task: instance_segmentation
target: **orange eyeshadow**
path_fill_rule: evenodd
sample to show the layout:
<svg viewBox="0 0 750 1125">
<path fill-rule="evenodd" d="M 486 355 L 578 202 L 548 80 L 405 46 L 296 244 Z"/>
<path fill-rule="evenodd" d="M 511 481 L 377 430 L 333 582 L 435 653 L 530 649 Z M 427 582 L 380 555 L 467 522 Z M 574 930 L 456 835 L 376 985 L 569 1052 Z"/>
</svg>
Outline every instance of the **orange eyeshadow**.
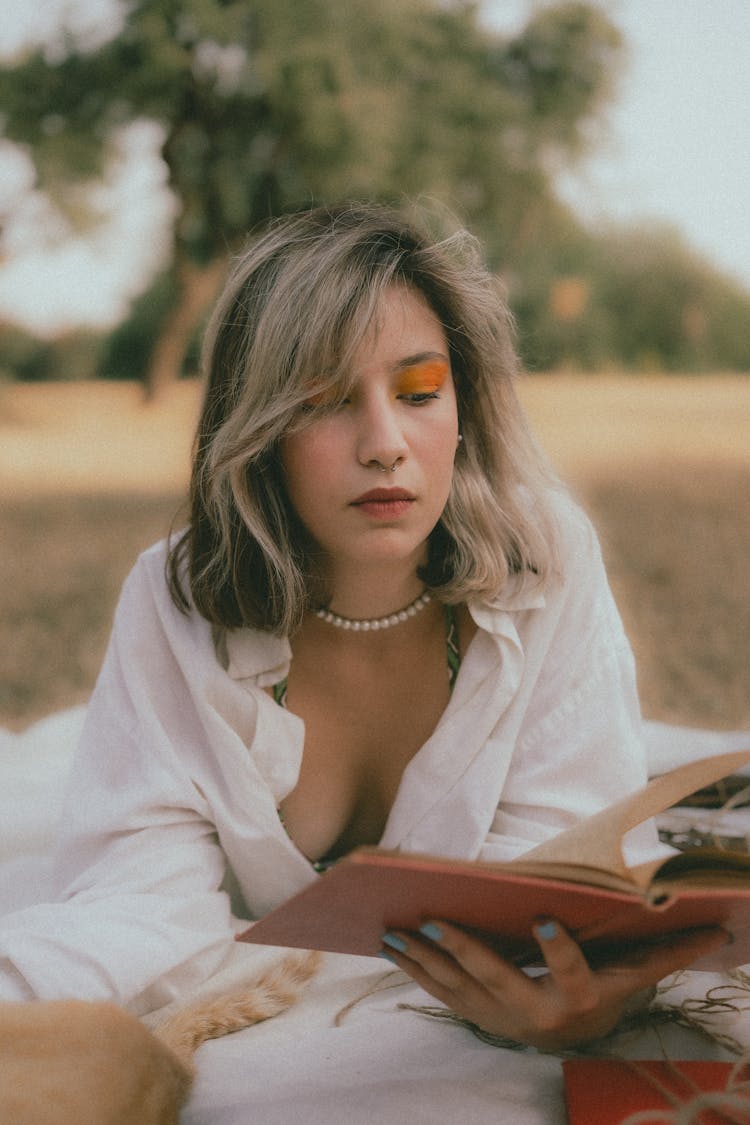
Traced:
<svg viewBox="0 0 750 1125">
<path fill-rule="evenodd" d="M 436 391 L 444 384 L 448 374 L 448 363 L 442 359 L 431 359 L 404 369 L 399 375 L 397 390 L 399 394 L 427 394 Z"/>
</svg>

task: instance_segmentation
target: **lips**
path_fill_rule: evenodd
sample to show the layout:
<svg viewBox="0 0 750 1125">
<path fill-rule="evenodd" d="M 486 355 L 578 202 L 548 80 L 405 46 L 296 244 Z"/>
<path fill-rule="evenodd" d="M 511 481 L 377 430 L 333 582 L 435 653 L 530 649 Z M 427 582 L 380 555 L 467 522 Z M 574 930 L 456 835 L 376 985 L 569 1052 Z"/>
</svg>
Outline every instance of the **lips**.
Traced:
<svg viewBox="0 0 750 1125">
<path fill-rule="evenodd" d="M 409 509 L 415 498 L 413 494 L 400 488 L 382 488 L 368 491 L 352 502 L 352 506 L 364 515 L 377 519 L 395 519 L 405 514 Z"/>
<path fill-rule="evenodd" d="M 370 503 L 406 501 L 410 501 L 414 499 L 414 495 L 405 490 L 398 488 L 378 488 L 363 494 L 351 503 L 355 506 Z"/>
</svg>

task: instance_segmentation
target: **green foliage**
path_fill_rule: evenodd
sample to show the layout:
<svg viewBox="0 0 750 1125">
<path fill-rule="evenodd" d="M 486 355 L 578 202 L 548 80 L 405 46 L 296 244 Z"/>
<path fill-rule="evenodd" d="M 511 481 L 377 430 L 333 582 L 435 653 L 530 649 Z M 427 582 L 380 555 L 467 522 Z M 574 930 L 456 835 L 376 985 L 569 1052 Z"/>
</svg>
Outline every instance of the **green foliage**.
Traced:
<svg viewBox="0 0 750 1125">
<path fill-rule="evenodd" d="M 19 328 L 8 325 L 0 325 L 0 381 L 38 382 L 52 380 L 76 380 L 93 378 L 97 372 L 104 339 L 95 333 L 87 332 L 72 332 L 53 341 L 41 340 Z"/>
<path fill-rule="evenodd" d="M 528 366 L 540 370 L 564 366 L 591 370 L 617 366 L 636 370 L 697 371 L 713 369 L 750 370 L 750 294 L 694 252 L 679 233 L 669 226 L 627 227 L 588 231 L 562 211 L 554 222 L 546 222 L 542 243 L 526 256 L 512 283 L 510 297 L 518 319 L 520 347 Z"/>
<path fill-rule="evenodd" d="M 522 103 L 520 118 L 529 124 L 530 135 L 537 141 L 541 140 L 564 158 L 584 151 L 589 143 L 587 127 L 591 122 L 591 108 L 612 97 L 615 78 L 619 70 L 623 45 L 621 34 L 600 10 L 585 3 L 571 2 L 540 9 L 505 53 L 504 70 L 507 86 Z"/>
<path fill-rule="evenodd" d="M 133 303 L 128 318 L 111 333 L 104 348 L 100 364 L 100 373 L 104 378 L 128 380 L 141 377 L 148 367 L 155 342 L 166 316 L 174 306 L 177 292 L 173 272 L 168 270 L 158 276 L 145 293 Z"/>
<path fill-rule="evenodd" d="M 749 293 L 743 294 L 739 285 L 725 278 L 688 247 L 679 233 L 668 227 L 652 227 L 634 231 L 615 231 L 603 234 L 600 243 L 599 283 L 601 302 L 618 311 L 611 347 L 630 366 L 639 368 L 656 365 L 665 370 L 699 370 L 709 365 L 738 369 L 750 369 Z"/>
<path fill-rule="evenodd" d="M 585 123 L 597 114 L 609 95 L 620 35 L 603 16 L 582 3 L 565 3 L 541 11 L 515 41 L 490 33 L 480 24 L 475 4 L 417 0 L 257 0 L 133 0 L 121 33 L 95 50 L 71 49 L 50 61 L 41 50 L 0 74 L 6 136 L 32 147 L 42 186 L 49 189 L 87 181 L 106 163 L 117 128 L 141 116 L 160 122 L 164 130 L 163 156 L 181 206 L 175 245 L 196 262 L 221 254 L 261 218 L 302 202 L 354 196 L 390 198 L 428 193 L 455 206 L 462 216 L 497 234 L 498 245 L 508 244 L 531 191 L 552 194 L 546 167 L 552 148 L 563 161 L 577 156 L 583 147 Z"/>
<path fill-rule="evenodd" d="M 0 329 L 0 381 L 39 381 L 55 377 L 53 347 L 19 328 L 5 324 Z"/>
<path fill-rule="evenodd" d="M 128 380 L 141 378 L 149 366 L 161 326 L 175 306 L 179 287 L 172 269 L 159 274 L 147 291 L 134 301 L 128 318 L 110 334 L 103 349 L 99 365 L 99 374 L 106 379 Z M 191 376 L 197 373 L 199 366 L 201 324 L 196 326 L 181 368 L 177 375 L 182 376 Z"/>
</svg>

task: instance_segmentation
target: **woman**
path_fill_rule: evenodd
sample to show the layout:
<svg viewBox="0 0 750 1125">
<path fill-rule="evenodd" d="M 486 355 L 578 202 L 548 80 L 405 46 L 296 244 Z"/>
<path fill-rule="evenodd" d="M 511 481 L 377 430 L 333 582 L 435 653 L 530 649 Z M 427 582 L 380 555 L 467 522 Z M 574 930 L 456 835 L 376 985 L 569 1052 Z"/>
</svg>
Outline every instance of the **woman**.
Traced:
<svg viewBox="0 0 750 1125">
<path fill-rule="evenodd" d="M 189 524 L 175 544 L 156 546 L 140 559 L 124 588 L 108 654 L 92 701 L 70 790 L 58 871 L 63 902 L 22 912 L 7 921 L 0 935 L 1 994 L 14 998 L 74 996 L 118 999 L 139 1013 L 166 1001 L 217 969 L 231 944 L 235 915 L 256 918 L 311 881 L 320 869 L 363 842 L 463 857 L 510 858 L 646 782 L 632 662 L 590 525 L 552 478 L 526 429 L 514 390 L 515 367 L 508 313 L 467 235 L 437 245 L 399 215 L 373 206 L 311 211 L 273 223 L 239 258 L 208 329 L 205 347 L 206 395 L 195 446 Z M 549 973 L 532 980 L 457 928 L 434 918 L 419 935 L 384 934 L 384 952 L 429 992 L 481 1028 L 545 1047 L 565 1046 L 609 1031 L 632 996 L 723 940 L 721 933 L 681 938 L 626 963 L 591 970 L 575 942 L 550 918 L 535 929 Z"/>
</svg>

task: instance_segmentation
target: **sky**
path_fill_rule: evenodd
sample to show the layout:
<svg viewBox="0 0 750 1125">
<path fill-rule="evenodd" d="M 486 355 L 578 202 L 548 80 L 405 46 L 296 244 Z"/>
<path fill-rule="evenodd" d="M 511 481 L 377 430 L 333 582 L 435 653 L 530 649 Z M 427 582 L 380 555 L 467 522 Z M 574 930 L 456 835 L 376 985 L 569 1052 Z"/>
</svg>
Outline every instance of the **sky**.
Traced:
<svg viewBox="0 0 750 1125">
<path fill-rule="evenodd" d="M 586 221 L 665 220 L 677 226 L 698 251 L 750 288 L 750 69 L 746 62 L 750 39 L 750 0 L 597 0 L 600 6 L 624 32 L 629 56 L 595 154 L 559 185 L 561 193 Z M 149 274 L 167 259 L 168 243 L 166 232 L 174 208 L 164 181 L 164 169 L 154 156 L 159 140 L 157 131 L 140 127 L 125 138 L 122 160 L 101 192 L 101 209 L 114 215 L 88 240 L 64 237 L 56 247 L 34 245 L 44 204 L 33 193 L 33 174 L 26 160 L 0 147 L 0 212 L 6 203 L 21 201 L 23 218 L 17 226 L 11 255 L 0 266 L 0 315 L 21 320 L 34 330 L 52 335 L 67 325 L 84 322 L 104 326 L 117 322 Z M 41 6 L 24 0 L 0 0 L 0 55 L 31 37 L 49 41 L 64 9 L 78 27 L 94 37 L 116 17 L 117 0 L 45 0 Z M 520 27 L 536 5 L 535 0 L 483 0 L 486 21 L 506 32 Z"/>
</svg>

